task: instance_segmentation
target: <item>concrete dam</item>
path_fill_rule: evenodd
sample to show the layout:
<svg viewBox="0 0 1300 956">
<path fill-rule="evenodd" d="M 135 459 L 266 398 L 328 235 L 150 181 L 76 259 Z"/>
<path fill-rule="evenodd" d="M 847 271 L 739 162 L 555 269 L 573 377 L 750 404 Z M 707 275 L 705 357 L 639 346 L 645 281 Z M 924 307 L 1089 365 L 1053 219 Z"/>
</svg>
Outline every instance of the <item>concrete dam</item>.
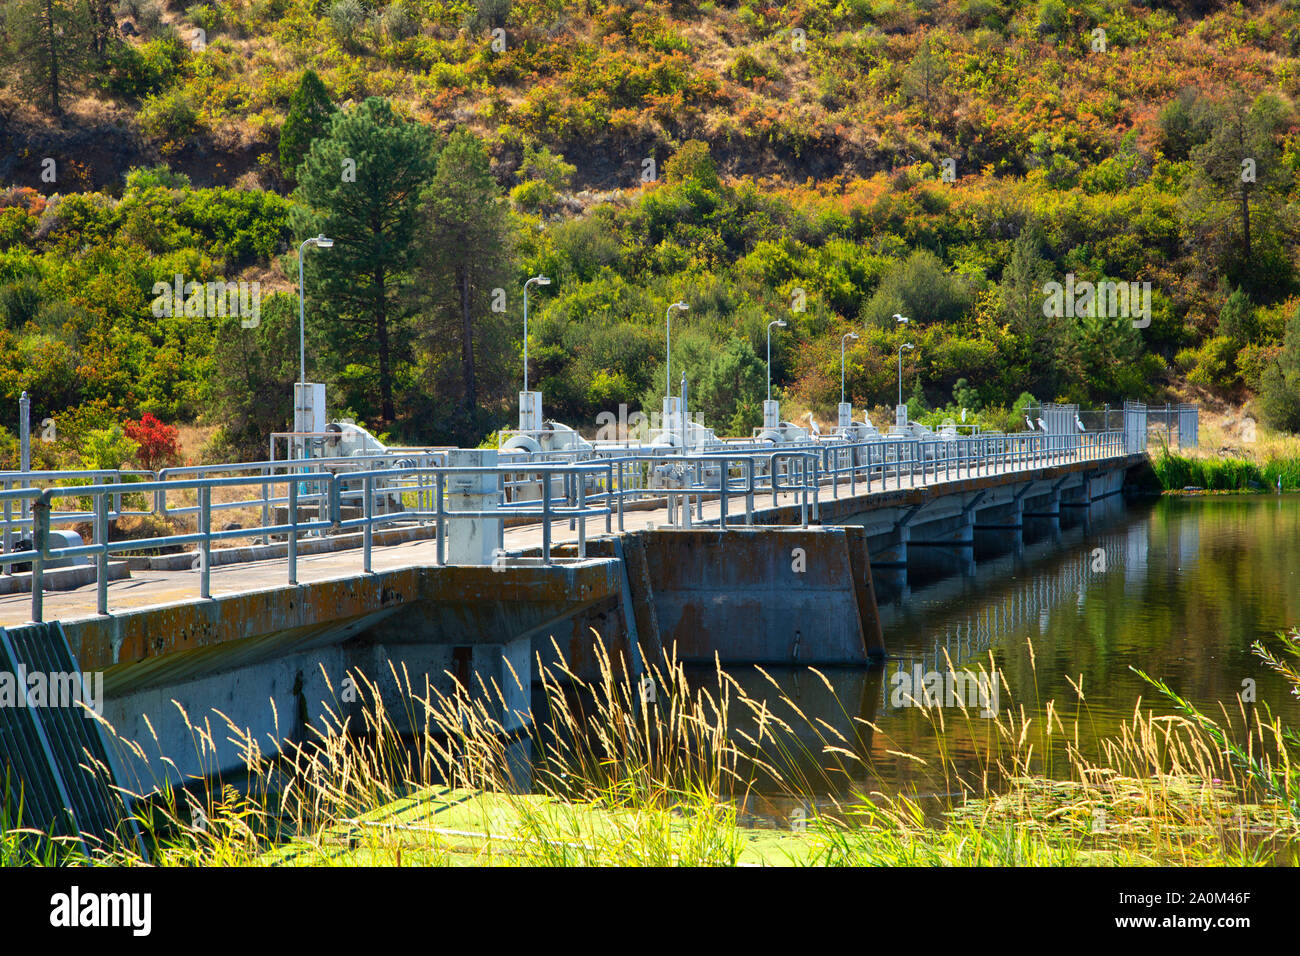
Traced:
<svg viewBox="0 0 1300 956">
<path fill-rule="evenodd" d="M 49 527 L 61 489 L 27 490 L 35 533 L 46 541 L 0 599 L 0 626 L 11 629 L 58 627 L 78 670 L 104 674 L 104 717 L 125 739 L 150 740 L 171 760 L 123 758 L 114 771 L 129 787 L 239 768 L 242 751 L 214 732 L 212 753 L 197 756 L 186 719 L 217 711 L 260 740 L 301 739 L 307 726 L 342 708 L 338 688 L 357 671 L 396 696 L 399 673 L 439 690 L 499 688 L 494 706 L 504 728 L 528 728 L 531 676 L 558 655 L 581 678 L 595 677 L 599 647 L 633 677 L 661 661 L 872 667 L 890 654 L 877 601 L 905 597 L 907 573 L 968 575 L 980 560 L 1050 538 L 1095 502 L 1118 495 L 1147 460 L 1118 433 L 903 443 L 667 456 L 658 453 L 556 463 L 500 461 L 494 452 L 449 451 L 441 462 L 405 462 L 401 468 L 324 475 L 284 463 L 262 475 L 161 476 L 158 482 L 107 483 L 74 489 L 91 500 L 92 544 L 60 547 Z M 179 554 L 115 557 L 140 545 L 96 535 L 120 499 L 154 494 L 153 510 L 194 516 L 195 532 L 178 536 L 189 549 Z M 252 484 L 260 496 L 264 519 L 257 527 L 217 528 L 212 497 L 219 489 Z M 255 535 L 261 542 L 223 549 L 216 542 Z"/>
</svg>

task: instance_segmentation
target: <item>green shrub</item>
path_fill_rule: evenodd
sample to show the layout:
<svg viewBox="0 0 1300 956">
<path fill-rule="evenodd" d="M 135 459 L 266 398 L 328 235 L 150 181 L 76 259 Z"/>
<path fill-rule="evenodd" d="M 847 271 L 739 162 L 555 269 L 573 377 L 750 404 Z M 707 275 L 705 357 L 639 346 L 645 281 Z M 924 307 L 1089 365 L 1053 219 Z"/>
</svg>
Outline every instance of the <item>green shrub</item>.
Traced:
<svg viewBox="0 0 1300 956">
<path fill-rule="evenodd" d="M 469 32 L 477 34 L 504 27 L 510 15 L 512 7 L 512 0 L 473 0 L 472 6 L 465 19 L 465 25 Z"/>
<path fill-rule="evenodd" d="M 1259 401 L 1261 416 L 1265 422 L 1274 428 L 1292 432 L 1300 431 L 1300 381 L 1296 376 L 1287 374 L 1279 362 L 1275 361 L 1267 366 L 1261 375 Z"/>
<path fill-rule="evenodd" d="M 538 151 L 526 146 L 524 157 L 518 170 L 521 180 L 543 180 L 556 190 L 568 189 L 577 167 L 565 161 L 563 156 L 544 147 Z"/>
<path fill-rule="evenodd" d="M 392 3 L 383 9 L 381 17 L 383 28 L 390 40 L 397 41 L 407 39 L 415 35 L 419 29 L 419 25 L 402 3 Z"/>
<path fill-rule="evenodd" d="M 138 444 L 126 435 L 121 425 L 115 423 L 107 428 L 90 430 L 85 436 L 81 445 L 80 454 L 84 466 L 88 469 L 120 469 L 135 456 L 139 449 Z"/>
<path fill-rule="evenodd" d="M 153 139 L 163 141 L 177 141 L 184 140 L 198 131 L 199 127 L 198 115 L 188 93 L 181 89 L 175 88 L 167 92 L 148 98 L 139 111 L 138 120 L 143 130 Z"/>
<path fill-rule="evenodd" d="M 1063 35 L 1069 23 L 1069 10 L 1061 0 L 1041 0 L 1038 7 L 1038 21 L 1037 28 L 1040 33 L 1059 38 Z"/>
<path fill-rule="evenodd" d="M 359 0 L 337 0 L 330 6 L 328 16 L 331 29 L 339 39 L 345 42 L 349 42 L 364 23 L 366 16 L 365 9 Z"/>
<path fill-rule="evenodd" d="M 1258 325 L 1254 307 L 1248 295 L 1239 286 L 1229 296 L 1220 311 L 1218 323 L 1218 334 L 1230 339 L 1239 346 L 1255 339 L 1258 333 Z"/>
<path fill-rule="evenodd" d="M 120 41 L 112 43 L 106 58 L 106 72 L 101 84 L 105 91 L 114 96 L 132 99 L 141 99 L 158 93 L 174 81 L 187 55 L 187 50 L 177 35 L 172 31 L 165 36 L 151 40 L 138 46 Z"/>
<path fill-rule="evenodd" d="M 767 67 L 758 59 L 748 52 L 742 50 L 728 68 L 726 73 L 739 82 L 750 86 L 758 78 L 768 79 L 771 75 Z"/>
<path fill-rule="evenodd" d="M 1217 336 L 1207 340 L 1196 350 L 1194 366 L 1188 376 L 1188 381 L 1206 388 L 1222 391 L 1230 388 L 1238 382 L 1235 359 L 1237 352 L 1237 347 L 1233 340 L 1225 336 Z"/>
<path fill-rule="evenodd" d="M 517 208 L 532 213 L 545 212 L 554 208 L 558 201 L 558 195 L 553 187 L 545 180 L 536 179 L 526 181 L 513 188 L 510 193 L 510 198 Z"/>
</svg>

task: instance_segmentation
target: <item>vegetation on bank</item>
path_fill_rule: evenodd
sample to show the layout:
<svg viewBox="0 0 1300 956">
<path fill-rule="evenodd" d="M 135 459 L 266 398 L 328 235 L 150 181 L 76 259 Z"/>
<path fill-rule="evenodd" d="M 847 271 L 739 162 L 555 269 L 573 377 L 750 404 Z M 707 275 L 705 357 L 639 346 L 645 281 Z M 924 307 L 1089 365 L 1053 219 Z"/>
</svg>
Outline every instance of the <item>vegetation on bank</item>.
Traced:
<svg viewBox="0 0 1300 956">
<path fill-rule="evenodd" d="M 193 781 L 183 790 L 165 783 L 135 810 L 149 849 L 147 859 L 133 842 L 96 850 L 94 863 L 184 865 L 421 864 L 734 865 L 743 862 L 856 865 L 1163 865 L 1300 863 L 1300 738 L 1263 704 L 1236 702 L 1210 717 L 1148 677 L 1179 712 L 1164 715 L 1138 705 L 1117 734 L 1100 742 L 1099 758 L 1085 758 L 1079 739 L 1090 718 L 1080 679 L 1075 701 L 1003 705 L 991 719 L 917 700 L 942 745 L 937 760 L 895 752 L 885 732 L 846 708 L 844 721 L 810 720 L 788 696 L 750 695 L 724 672 L 691 686 L 679 665 L 653 672 L 654 693 L 602 656 L 600 679 L 579 682 L 562 663 L 541 669 L 546 704 L 536 713 L 531 768 L 500 720 L 506 696 L 495 686 L 444 695 L 395 671 L 383 679 L 399 690 L 396 713 L 379 703 L 377 684 L 355 674 L 356 705 L 337 702 L 327 721 L 278 757 L 218 714 L 193 724 L 197 758 L 210 760 L 215 732 L 241 747 L 248 773 L 239 790 L 214 779 Z M 5 863 L 84 862 L 33 832 L 10 828 L 0 834 L 0 857 Z M 1255 649 L 1261 660 L 1299 691 L 1300 632 Z M 873 780 L 873 755 L 889 754 L 913 765 L 909 785 L 869 792 L 851 781 Z M 768 819 L 766 836 L 750 829 L 760 799 L 787 809 Z M 142 759 L 158 750 L 156 742 L 116 742 Z M 449 816 L 430 817 L 438 807 L 455 807 Z M 806 726 L 788 723 L 781 713 L 797 715 Z"/>
<path fill-rule="evenodd" d="M 1196 458 L 1166 453 L 1153 457 L 1152 466 L 1161 488 L 1168 491 L 1179 491 L 1189 489 L 1234 492 L 1251 492 L 1300 491 L 1300 457 L 1270 459 L 1262 464 L 1249 459 L 1236 457 L 1212 458 Z"/>
<path fill-rule="evenodd" d="M 1287 3 L 1216 6 L 947 0 L 686 4 L 674 2 L 219 0 L 182 7 L 148 0 L 15 0 L 0 19 L 0 83 L 25 94 L 0 93 L 14 138 L 41 127 L 94 128 L 95 109 L 112 110 L 142 143 L 125 178 L 95 180 L 84 155 L 56 138 L 18 142 L 0 190 L 0 423 L 12 423 L 21 390 L 57 429 L 37 451 L 43 465 L 81 461 L 87 434 L 152 412 L 169 424 L 221 426 L 206 454 L 262 456 L 266 432 L 286 426 L 297 367 L 297 247 L 326 229 L 340 240 L 330 251 L 307 251 L 309 374 L 330 384 L 331 407 L 405 443 L 472 443 L 511 420 L 521 377 L 523 280 L 542 271 L 555 280 L 530 298 L 531 379 L 554 416 L 589 429 L 601 411 L 657 409 L 663 374 L 664 307 L 685 298 L 693 308 L 674 320 L 673 365 L 687 374 L 706 422 L 724 432 L 748 432 L 766 395 L 766 323 L 787 318 L 772 338 L 776 395 L 828 419 L 839 396 L 840 336 L 858 331 L 847 352 L 847 389 L 858 405 L 893 405 L 900 343 L 906 392 L 918 418 L 930 411 L 1019 428 L 1013 406 L 1025 395 L 1090 403 L 1219 396 L 1279 429 L 1300 430 L 1300 330 L 1294 250 L 1299 152 L 1294 109 L 1300 13 Z M 260 282 L 258 323 L 204 314 L 155 315 L 154 286 L 155 283 Z M 1082 304 L 1076 314 L 1044 315 L 1046 284 L 1151 283 L 1149 325 Z"/>
</svg>

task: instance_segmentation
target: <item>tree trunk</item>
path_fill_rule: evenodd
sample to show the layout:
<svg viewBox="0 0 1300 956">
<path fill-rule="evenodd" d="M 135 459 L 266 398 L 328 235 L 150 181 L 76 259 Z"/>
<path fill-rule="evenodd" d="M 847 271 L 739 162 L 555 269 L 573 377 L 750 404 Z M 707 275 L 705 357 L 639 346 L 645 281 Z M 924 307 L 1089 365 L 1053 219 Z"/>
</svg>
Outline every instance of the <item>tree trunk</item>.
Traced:
<svg viewBox="0 0 1300 956">
<path fill-rule="evenodd" d="M 390 347 L 386 310 L 385 283 L 385 276 L 382 269 L 376 269 L 374 275 L 377 299 L 376 328 L 376 342 L 378 354 L 381 401 L 381 415 L 385 422 L 391 424 L 395 419 L 395 407 L 393 398 Z"/>
<path fill-rule="evenodd" d="M 1252 245 L 1250 223 L 1250 215 L 1248 195 L 1248 183 L 1242 182 L 1240 198 L 1243 234 L 1244 264 L 1249 268 L 1251 257 Z"/>
<path fill-rule="evenodd" d="M 53 0 L 45 0 L 44 9 L 44 24 L 46 35 L 49 60 L 48 64 L 49 92 L 51 100 L 51 111 L 54 116 L 62 115 L 59 84 L 59 59 L 56 32 L 56 25 L 53 10 Z"/>
<path fill-rule="evenodd" d="M 476 391 L 473 349 L 473 334 L 470 303 L 470 281 L 468 268 L 463 265 L 457 267 L 457 276 L 460 293 L 463 329 L 463 364 L 465 388 L 465 409 L 471 413 L 476 407 Z"/>
</svg>

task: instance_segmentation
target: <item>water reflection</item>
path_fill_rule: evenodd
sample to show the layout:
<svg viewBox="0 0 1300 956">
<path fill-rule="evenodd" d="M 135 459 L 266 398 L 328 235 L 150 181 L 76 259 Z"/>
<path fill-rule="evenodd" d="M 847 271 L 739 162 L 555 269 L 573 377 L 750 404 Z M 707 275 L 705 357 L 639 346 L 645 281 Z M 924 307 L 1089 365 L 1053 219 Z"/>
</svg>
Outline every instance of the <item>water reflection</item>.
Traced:
<svg viewBox="0 0 1300 956">
<path fill-rule="evenodd" d="M 767 742 L 745 808 L 766 819 L 782 819 L 810 809 L 780 795 L 792 789 L 840 799 L 859 791 L 943 793 L 955 788 L 951 771 L 973 779 L 989 771 L 985 756 L 994 736 L 992 720 L 944 706 L 942 733 L 918 707 L 898 703 L 900 675 L 958 670 L 996 671 L 1003 682 L 998 705 L 1037 712 L 1052 699 L 1085 756 L 1096 756 L 1100 739 L 1116 734 L 1138 705 L 1167 713 L 1173 708 L 1131 669 L 1162 679 L 1206 712 L 1219 715 L 1220 700 L 1234 710 L 1245 680 L 1254 681 L 1259 699 L 1293 725 L 1300 724 L 1300 706 L 1283 681 L 1254 658 L 1250 645 L 1300 622 L 1300 496 L 1174 499 L 1127 507 L 1117 497 L 1079 512 L 1072 527 L 1057 528 L 980 561 L 975 573 L 907 582 L 895 601 L 881 607 L 881 617 L 891 658 L 883 674 L 844 669 L 819 675 L 806 668 L 730 670 L 749 696 L 766 703 L 796 733 L 782 746 Z M 753 735 L 756 719 L 733 709 L 733 726 Z M 1065 739 L 1055 739 L 1048 759 L 1065 761 Z M 825 752 L 832 745 L 852 755 Z M 713 680 L 705 668 L 695 679 Z"/>
</svg>

